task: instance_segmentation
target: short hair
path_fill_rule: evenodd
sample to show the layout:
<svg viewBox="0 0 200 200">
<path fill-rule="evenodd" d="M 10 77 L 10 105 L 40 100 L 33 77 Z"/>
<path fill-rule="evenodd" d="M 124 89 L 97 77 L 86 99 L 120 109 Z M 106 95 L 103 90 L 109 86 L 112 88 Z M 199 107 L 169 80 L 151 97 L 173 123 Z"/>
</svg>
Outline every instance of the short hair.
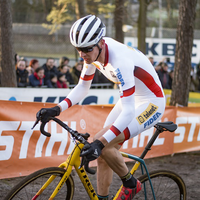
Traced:
<svg viewBox="0 0 200 200">
<path fill-rule="evenodd" d="M 34 71 L 37 73 L 42 70 L 44 70 L 44 68 L 43 67 L 39 67 Z"/>
<path fill-rule="evenodd" d="M 51 59 L 54 60 L 56 60 L 52 57 L 48 57 L 46 61 L 47 63 L 49 59 L 50 61 Z"/>
</svg>

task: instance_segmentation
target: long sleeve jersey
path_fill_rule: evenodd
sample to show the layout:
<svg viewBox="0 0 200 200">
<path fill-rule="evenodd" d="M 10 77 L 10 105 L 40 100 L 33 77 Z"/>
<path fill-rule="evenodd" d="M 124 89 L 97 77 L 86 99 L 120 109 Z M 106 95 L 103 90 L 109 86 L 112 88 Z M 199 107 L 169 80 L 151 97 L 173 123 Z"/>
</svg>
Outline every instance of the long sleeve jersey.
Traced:
<svg viewBox="0 0 200 200">
<path fill-rule="evenodd" d="M 120 95 L 122 106 L 122 111 L 117 118 L 113 123 L 110 129 L 105 133 L 111 135 L 111 140 L 121 133 L 128 125 L 131 121 L 135 115 L 135 99 L 137 99 L 137 103 L 141 97 L 143 99 L 148 98 L 159 98 L 164 96 L 160 81 L 153 67 L 147 57 L 142 53 L 136 49 L 131 48 L 112 39 L 105 36 L 106 53 L 105 54 L 105 63 L 102 65 L 100 62 L 96 61 L 90 64 L 85 63 L 82 71 L 80 79 L 78 84 L 60 104 L 62 111 L 76 104 L 86 96 L 91 85 L 91 83 L 95 73 L 95 70 L 98 70 L 102 73 L 111 81 L 119 85 Z"/>
</svg>

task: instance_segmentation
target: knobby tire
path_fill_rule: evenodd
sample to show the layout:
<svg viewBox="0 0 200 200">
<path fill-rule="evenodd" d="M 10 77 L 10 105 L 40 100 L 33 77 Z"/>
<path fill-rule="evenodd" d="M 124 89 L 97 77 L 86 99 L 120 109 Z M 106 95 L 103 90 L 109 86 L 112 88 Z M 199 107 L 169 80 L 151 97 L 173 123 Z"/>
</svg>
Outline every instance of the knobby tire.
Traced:
<svg viewBox="0 0 200 200">
<path fill-rule="evenodd" d="M 57 167 L 52 167 L 48 168 L 45 168 L 37 171 L 31 174 L 26 177 L 20 182 L 15 186 L 10 191 L 5 198 L 5 200 L 18 200 L 16 199 L 25 200 L 31 200 L 37 192 L 51 175 L 56 175 L 56 177 L 52 182 L 43 192 L 40 196 L 38 196 L 37 200 L 45 199 L 45 200 L 49 198 L 65 172 L 65 170 L 61 168 Z M 74 189 L 74 182 L 71 176 L 71 174 L 54 199 L 57 200 L 71 200 L 73 199 Z"/>
<path fill-rule="evenodd" d="M 182 178 L 177 174 L 173 172 L 166 170 L 156 170 L 158 171 L 154 171 L 150 172 L 150 177 L 152 182 L 156 200 L 186 200 L 186 187 L 184 182 Z M 141 182 L 141 183 L 146 183 L 144 184 L 146 185 L 142 184 L 142 190 L 133 198 L 139 200 L 144 200 L 144 199 L 148 200 L 152 200 L 154 199 L 152 193 L 147 174 L 144 175 L 138 178 Z M 145 197 L 145 193 L 144 188 L 146 189 L 146 199 Z"/>
</svg>

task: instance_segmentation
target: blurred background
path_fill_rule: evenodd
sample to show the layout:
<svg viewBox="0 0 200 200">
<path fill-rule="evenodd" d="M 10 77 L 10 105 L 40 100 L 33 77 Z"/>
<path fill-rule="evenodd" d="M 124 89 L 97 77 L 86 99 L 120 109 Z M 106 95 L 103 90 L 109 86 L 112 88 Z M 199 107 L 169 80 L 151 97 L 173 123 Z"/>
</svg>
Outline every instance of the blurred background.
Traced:
<svg viewBox="0 0 200 200">
<path fill-rule="evenodd" d="M 140 4 L 140 0 L 122 0 L 121 5 L 123 5 L 123 12 L 120 11 L 120 4 L 116 10 L 116 0 L 34 0 L 12 0 L 12 9 L 13 31 L 14 49 L 17 54 L 28 59 L 37 58 L 41 64 L 46 62 L 46 57 L 53 57 L 57 60 L 62 56 L 66 56 L 70 58 L 70 65 L 73 65 L 78 59 L 77 53 L 69 41 L 69 31 L 73 22 L 80 17 L 89 14 L 94 14 L 100 17 L 104 22 L 107 27 L 107 35 L 116 39 L 116 18 L 122 18 L 123 22 L 123 38 L 130 37 L 137 38 L 138 30 L 137 32 L 139 16 Z M 147 16 L 146 21 L 147 25 L 146 30 L 146 38 L 168 38 L 175 39 L 179 12 L 178 13 L 179 0 L 150 0 L 148 1 L 144 1 L 147 5 L 146 13 L 141 13 Z M 194 39 L 200 39 L 200 1 L 197 2 L 195 24 Z M 162 55 L 155 60 L 158 62 L 162 59 Z M 120 12 L 119 16 L 116 12 Z"/>
</svg>

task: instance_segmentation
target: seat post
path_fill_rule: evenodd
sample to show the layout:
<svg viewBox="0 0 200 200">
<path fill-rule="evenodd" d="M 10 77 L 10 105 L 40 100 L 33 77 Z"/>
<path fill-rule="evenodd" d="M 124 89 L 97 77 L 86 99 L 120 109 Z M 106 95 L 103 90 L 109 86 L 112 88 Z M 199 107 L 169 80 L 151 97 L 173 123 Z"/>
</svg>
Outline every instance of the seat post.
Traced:
<svg viewBox="0 0 200 200">
<path fill-rule="evenodd" d="M 160 133 L 164 131 L 164 130 L 159 127 L 160 126 L 154 126 L 156 127 L 156 131 L 155 132 L 147 144 L 145 148 L 140 157 L 141 158 L 143 159 L 146 155 L 149 150 L 151 150 L 151 147 Z"/>
</svg>

